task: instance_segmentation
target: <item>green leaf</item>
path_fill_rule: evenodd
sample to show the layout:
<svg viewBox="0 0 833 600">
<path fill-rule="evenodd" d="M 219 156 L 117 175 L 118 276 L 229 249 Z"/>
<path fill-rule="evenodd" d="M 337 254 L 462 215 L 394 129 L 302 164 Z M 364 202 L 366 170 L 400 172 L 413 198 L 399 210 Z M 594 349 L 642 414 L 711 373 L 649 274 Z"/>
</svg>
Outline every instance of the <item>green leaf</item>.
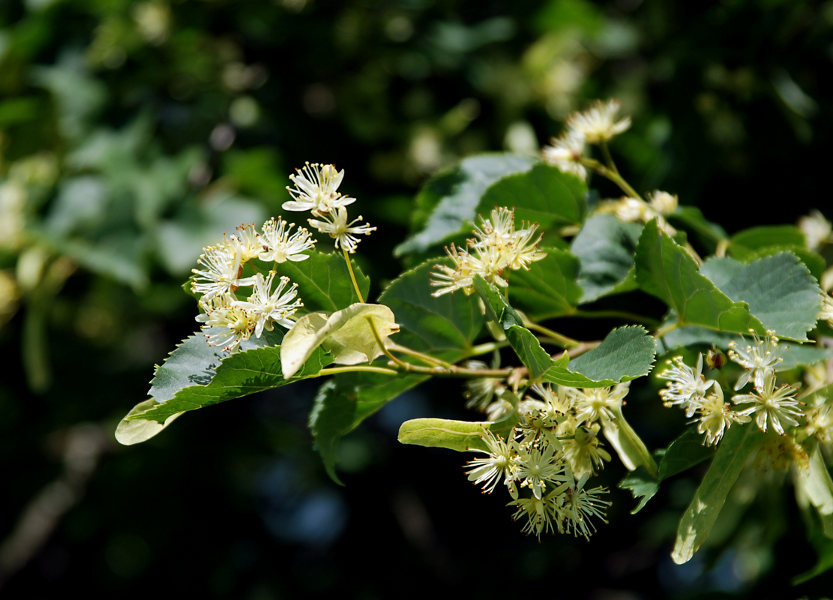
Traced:
<svg viewBox="0 0 833 600">
<path fill-rule="evenodd" d="M 638 242 L 636 253 L 636 280 L 642 290 L 662 300 L 676 312 L 680 325 L 693 324 L 717 330 L 746 333 L 752 328 L 763 336 L 765 328 L 750 312 L 747 304 L 743 302 L 734 302 L 711 281 L 699 272 L 695 262 L 682 247 L 678 245 L 659 229 L 655 219 L 646 225 Z"/>
<path fill-rule="evenodd" d="M 505 176 L 494 183 L 484 193 L 477 207 L 477 213 L 487 216 L 493 208 L 502 206 L 515 208 L 515 222 L 524 221 L 537 223 L 544 229 L 554 226 L 581 224 L 587 209 L 586 195 L 587 187 L 584 181 L 572 175 L 566 174 L 554 167 L 540 162 L 527 171 Z"/>
<path fill-rule="evenodd" d="M 486 445 L 482 442 L 481 437 L 488 425 L 487 423 L 462 421 L 434 418 L 419 418 L 404 422 L 400 427 L 398 438 L 399 443 L 431 447 L 439 447 L 462 452 L 477 449 L 487 450 Z"/>
<path fill-rule="evenodd" d="M 577 258 L 568 251 L 551 248 L 541 248 L 547 252 L 546 258 L 531 264 L 529 270 L 520 270 L 508 272 L 508 280 L 514 303 L 535 320 L 572 314 L 577 306 L 583 292 L 576 282 L 579 264 Z"/>
<path fill-rule="evenodd" d="M 502 327 L 512 348 L 528 370 L 532 379 L 537 379 L 547 371 L 553 363 L 552 359 L 549 355 L 541 346 L 535 335 L 523 326 L 522 319 L 497 289 L 478 275 L 474 280 L 474 288 L 484 301 L 489 318 Z"/>
<path fill-rule="evenodd" d="M 702 435 L 697 433 L 695 429 L 689 428 L 669 445 L 659 465 L 659 480 L 662 481 L 688 469 L 714 456 L 714 448 L 703 445 Z"/>
<path fill-rule="evenodd" d="M 320 311 L 331 313 L 361 301 L 355 293 L 343 254 L 331 253 L 311 252 L 308 259 L 298 262 L 287 261 L 274 267 L 278 273 L 289 277 L 292 282 L 298 284 L 298 294 L 304 303 L 305 308 L 311 312 Z M 367 298 L 370 284 L 369 278 L 363 274 L 354 262 L 353 267 L 357 282 L 364 298 Z"/>
<path fill-rule="evenodd" d="M 660 483 L 673 476 L 698 464 L 714 455 L 714 448 L 702 445 L 702 436 L 692 428 L 688 428 L 665 449 L 655 452 L 659 465 L 656 477 L 652 476 L 645 468 L 639 468 L 627 475 L 619 484 L 620 488 L 630 490 L 634 496 L 639 501 L 636 507 L 630 511 L 632 515 L 638 513 L 658 491 Z"/>
<path fill-rule="evenodd" d="M 280 352 L 283 376 L 288 379 L 296 372 L 320 345 L 331 354 L 335 363 L 349 365 L 370 362 L 384 352 L 376 340 L 375 332 L 384 341 L 389 335 L 398 331 L 393 312 L 385 305 L 357 303 L 330 314 L 316 312 L 302 316 L 286 334 L 283 339 Z"/>
<path fill-rule="evenodd" d="M 580 265 L 577 282 L 583 291 L 581 302 L 588 303 L 606 295 L 628 291 L 636 287 L 632 274 L 634 263 L 634 254 L 642 227 L 639 223 L 624 223 L 612 215 L 602 214 L 590 217 L 572 242 L 569 250 L 578 258 Z"/>
<path fill-rule="evenodd" d="M 283 378 L 280 360 L 280 346 L 256 346 L 245 341 L 237 353 L 222 355 L 209 345 L 209 352 L 199 344 L 200 333 L 190 337 L 172 353 L 168 361 L 158 370 L 149 394 L 152 399 L 141 403 L 143 410 L 128 417 L 128 420 L 144 420 L 164 423 L 173 415 L 288 384 L 316 374 L 331 361 L 332 357 L 322 350 L 317 349 L 296 375 L 289 379 Z"/>
<path fill-rule="evenodd" d="M 711 464 L 695 494 L 693 499 L 680 521 L 674 548 L 671 555 L 673 561 L 678 565 L 689 561 L 707 538 L 735 482 L 749 459 L 763 442 L 765 436 L 755 426 L 732 427 L 723 438 Z"/>
<path fill-rule="evenodd" d="M 732 300 L 747 302 L 751 313 L 760 320 L 767 329 L 773 330 L 781 337 L 802 341 L 807 340 L 806 332 L 814 327 L 822 301 L 821 292 L 815 279 L 795 255 L 789 252 L 783 252 L 745 264 L 729 257 L 709 259 L 701 268 L 701 273 L 709 279 Z"/>
<path fill-rule="evenodd" d="M 428 379 L 428 375 L 408 375 L 397 377 L 365 373 L 348 373 L 335 376 L 323 384 L 316 396 L 309 420 L 309 426 L 328 475 L 337 483 L 341 483 L 336 473 L 337 446 L 340 439 L 354 429 L 364 420 L 394 398 Z"/>
<path fill-rule="evenodd" d="M 529 170 L 538 160 L 530 157 L 510 154 L 485 154 L 466 158 L 454 167 L 431 178 L 417 196 L 417 209 L 414 216 L 414 229 L 422 229 L 394 249 L 395 256 L 424 251 L 431 247 L 442 243 L 460 233 L 466 225 L 474 220 L 481 197 L 489 186 L 504 176 Z"/>
<path fill-rule="evenodd" d="M 805 236 L 797 227 L 789 225 L 777 226 L 763 226 L 746 229 L 734 234 L 730 239 L 729 250 L 733 256 L 741 260 L 751 259 L 757 251 L 772 246 L 806 248 Z"/>
<path fill-rule="evenodd" d="M 427 261 L 404 273 L 390 284 L 380 296 L 377 302 L 390 306 L 401 329 L 396 339 L 397 343 L 453 362 L 463 357 L 482 330 L 484 319 L 474 296 L 467 296 L 460 292 L 431 297 L 430 277 L 433 266 L 440 263 L 451 264 L 447 258 Z"/>
<path fill-rule="evenodd" d="M 833 481 L 817 444 L 810 454 L 807 467 L 797 466 L 794 470 L 797 492 L 803 495 L 816 510 L 821 521 L 824 535 L 833 539 Z"/>
<path fill-rule="evenodd" d="M 713 253 L 716 249 L 718 241 L 728 240 L 728 236 L 723 228 L 718 225 L 707 220 L 698 208 L 689 206 L 680 206 L 674 213 L 668 216 L 669 221 L 673 226 L 691 233 Z"/>
<path fill-rule="evenodd" d="M 644 443 L 625 418 L 620 407 L 617 412 L 616 419 L 602 419 L 602 432 L 616 452 L 624 466 L 630 471 L 634 471 L 638 467 L 642 466 L 653 476 L 657 476 L 657 465 Z"/>
<path fill-rule="evenodd" d="M 629 473 L 618 485 L 619 488 L 629 490 L 632 494 L 639 501 L 636 507 L 630 511 L 632 515 L 638 513 L 659 490 L 659 481 L 650 475 L 645 468 L 639 468 Z"/>
<path fill-rule="evenodd" d="M 172 414 L 163 423 L 143 418 L 145 413 L 159 404 L 153 399 L 149 399 L 136 405 L 118 424 L 115 433 L 116 440 L 123 445 L 132 445 L 143 442 L 153 437 L 169 426 L 182 412 Z"/>
<path fill-rule="evenodd" d="M 544 375 L 544 381 L 574 387 L 606 387 L 647 375 L 651 370 L 655 355 L 655 341 L 642 326 L 623 326 L 610 332 L 600 345 L 569 362 L 566 354 L 561 356 Z"/>
</svg>

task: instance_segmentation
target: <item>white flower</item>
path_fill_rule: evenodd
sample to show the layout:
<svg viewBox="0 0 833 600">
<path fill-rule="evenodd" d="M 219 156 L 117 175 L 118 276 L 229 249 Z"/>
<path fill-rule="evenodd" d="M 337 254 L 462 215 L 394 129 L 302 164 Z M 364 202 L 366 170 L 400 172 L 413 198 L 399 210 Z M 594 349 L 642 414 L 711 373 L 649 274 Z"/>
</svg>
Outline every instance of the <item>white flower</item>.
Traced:
<svg viewBox="0 0 833 600">
<path fill-rule="evenodd" d="M 619 101 L 612 99 L 607 102 L 597 101 L 588 109 L 582 112 L 572 114 L 567 121 L 568 128 L 572 131 L 582 133 L 587 143 L 595 143 L 604 142 L 608 140 L 629 128 L 631 123 L 630 117 L 626 117 L 616 122 L 616 114 L 620 107 Z"/>
<path fill-rule="evenodd" d="M 542 157 L 545 162 L 566 173 L 574 174 L 584 181 L 587 177 L 587 169 L 580 163 L 583 155 L 585 146 L 585 135 L 579 131 L 566 130 L 558 139 L 553 138 L 550 145 L 542 148 Z"/>
<path fill-rule="evenodd" d="M 804 234 L 808 248 L 812 250 L 816 250 L 823 244 L 830 241 L 833 233 L 833 226 L 824 216 L 820 211 L 814 210 L 809 215 L 801 217 L 798 222 L 798 227 Z"/>
<path fill-rule="evenodd" d="M 237 226 L 237 231 L 230 235 L 227 243 L 239 254 L 241 263 L 245 263 L 252 259 L 257 257 L 262 250 L 262 245 L 260 239 L 260 235 L 256 230 L 254 224 L 246 225 Z"/>
<path fill-rule="evenodd" d="M 607 508 L 611 505 L 609 501 L 602 499 L 602 495 L 607 493 L 606 488 L 598 487 L 588 490 L 584 489 L 585 476 L 559 496 L 557 509 L 559 518 L 564 522 L 564 529 L 576 537 L 580 535 L 587 539 L 597 530 L 590 518 L 597 518 L 607 524 L 605 517 Z"/>
<path fill-rule="evenodd" d="M 814 399 L 815 405 L 806 411 L 806 425 L 803 431 L 807 437 L 814 436 L 822 443 L 827 444 L 833 444 L 833 402 L 827 402 L 823 399 L 816 397 Z"/>
<path fill-rule="evenodd" d="M 263 261 L 281 263 L 287 261 L 299 262 L 307 259 L 308 255 L 303 252 L 314 247 L 315 241 L 311 238 L 308 229 L 300 228 L 290 236 L 291 229 L 295 225 L 288 223 L 278 216 L 278 220 L 271 218 L 263 226 L 261 239 L 262 245 L 258 258 Z"/>
<path fill-rule="evenodd" d="M 831 324 L 833 324 L 833 297 L 826 293 L 823 297 L 823 302 L 822 307 L 818 315 L 818 319 L 826 321 Z"/>
<path fill-rule="evenodd" d="M 483 484 L 483 493 L 491 493 L 503 477 L 508 485 L 514 481 L 518 462 L 518 456 L 515 448 L 489 430 L 485 430 L 481 438 L 489 450 L 474 449 L 470 451 L 486 454 L 486 458 L 473 459 L 467 463 L 469 481 L 473 481 L 475 485 Z"/>
<path fill-rule="evenodd" d="M 196 320 L 203 324 L 203 331 L 210 331 L 204 335 L 210 345 L 221 346 L 223 350 L 231 351 L 236 350 L 241 342 L 250 338 L 255 329 L 257 319 L 241 303 L 237 302 L 230 296 L 214 296 L 209 302 L 203 305 L 207 312 L 197 316 Z"/>
<path fill-rule="evenodd" d="M 667 387 L 659 392 L 665 406 L 680 405 L 690 410 L 689 418 L 693 412 L 691 406 L 695 407 L 700 400 L 705 397 L 707 392 L 716 382 L 712 380 L 706 380 L 702 374 L 703 364 L 703 355 L 699 353 L 695 370 L 685 364 L 681 356 L 676 356 L 666 362 L 672 366 L 657 375 L 657 378 L 667 380 Z"/>
<path fill-rule="evenodd" d="M 226 243 L 205 248 L 198 260 L 198 268 L 192 270 L 195 276 L 190 287 L 194 293 L 204 296 L 201 301 L 208 302 L 214 297 L 230 294 L 235 291 L 238 287 L 252 284 L 253 278 L 241 278 L 242 268 L 241 252 L 238 245 Z"/>
<path fill-rule="evenodd" d="M 272 324 L 277 323 L 289 330 L 294 324 L 294 320 L 290 317 L 304 304 L 297 297 L 297 284 L 293 284 L 288 290 L 284 291 L 289 282 L 289 278 L 284 276 L 279 278 L 276 289 L 272 291 L 272 284 L 276 274 L 275 271 L 271 271 L 265 279 L 261 273 L 255 275 L 253 286 L 253 291 L 246 302 L 238 302 L 256 322 L 254 333 L 259 339 L 264 328 L 272 331 Z"/>
<path fill-rule="evenodd" d="M 730 359 L 736 362 L 746 369 L 738 379 L 734 387 L 735 391 L 739 390 L 752 380 L 756 389 L 761 390 L 765 379 L 768 374 L 774 374 L 775 366 L 782 361 L 778 354 L 778 340 L 773 331 L 768 331 L 764 340 L 759 339 L 755 331 L 750 329 L 754 342 L 754 346 L 749 344 L 741 349 L 734 340 L 730 341 L 728 355 Z"/>
<path fill-rule="evenodd" d="M 698 433 L 704 434 L 706 445 L 716 445 L 727 430 L 736 422 L 743 423 L 748 422 L 749 417 L 741 412 L 732 411 L 730 404 L 724 402 L 724 395 L 720 385 L 715 382 L 711 392 L 695 404 L 700 414 L 698 421 Z"/>
<path fill-rule="evenodd" d="M 764 377 L 763 385 L 749 394 L 735 395 L 732 400 L 734 404 L 752 404 L 740 412 L 741 415 L 755 415 L 756 423 L 761 431 L 766 432 L 769 421 L 779 434 L 784 435 L 784 428 L 781 421 L 794 426 L 799 424 L 795 417 L 803 416 L 803 412 L 799 407 L 800 403 L 794 398 L 795 388 L 786 384 L 775 390 L 775 373 L 769 370 Z"/>
<path fill-rule="evenodd" d="M 646 222 L 653 218 L 654 213 L 651 207 L 641 199 L 629 197 L 625 197 L 612 203 L 614 214 L 621 220 L 627 222 Z"/>
<path fill-rule="evenodd" d="M 648 195 L 650 207 L 657 213 L 661 215 L 668 215 L 674 212 L 678 206 L 678 197 L 667 192 L 663 191 L 654 191 Z"/>
<path fill-rule="evenodd" d="M 556 459 L 556 449 L 552 444 L 547 444 L 542 447 L 534 447 L 520 455 L 516 472 L 514 477 L 520 481 L 522 487 L 531 487 L 534 497 L 541 499 L 548 483 L 564 483 L 568 478 L 565 474 L 563 461 Z"/>
<path fill-rule="evenodd" d="M 465 249 L 459 248 L 453 244 L 445 249 L 448 256 L 452 261 L 453 267 L 443 264 L 435 264 L 430 285 L 440 288 L 433 292 L 432 296 L 437 297 L 461 289 L 467 295 L 474 293 L 474 275 L 479 274 L 484 274 L 486 270 L 481 261 L 467 252 Z M 505 286 L 505 281 L 501 280 Z"/>
<path fill-rule="evenodd" d="M 552 492 L 541 498 L 534 497 L 516 499 L 507 505 L 518 507 L 513 517 L 514 521 L 526 516 L 526 523 L 522 529 L 525 534 L 535 534 L 539 539 L 542 532 L 552 533 L 554 529 L 554 524 L 558 524 L 559 514 L 557 504 L 558 494 Z"/>
<path fill-rule="evenodd" d="M 595 424 L 588 428 L 576 427 L 574 421 L 572 424 L 574 428 L 571 435 L 561 437 L 562 451 L 571 471 L 576 478 L 587 476 L 604 467 L 604 461 L 611 461 L 611 456 L 602 446 L 598 437 L 599 425 Z M 564 429 L 558 433 L 566 433 L 567 426 Z"/>
<path fill-rule="evenodd" d="M 629 382 L 618 384 L 612 388 L 608 387 L 580 389 L 569 388 L 568 393 L 576 413 L 577 424 L 585 423 L 590 424 L 599 420 L 606 420 L 611 421 L 616 419 L 624 398 L 629 390 Z"/>
<path fill-rule="evenodd" d="M 363 220 L 361 216 L 348 223 L 347 209 L 340 205 L 336 210 L 323 215 L 324 220 L 308 219 L 309 224 L 322 233 L 326 233 L 335 240 L 335 248 L 341 248 L 350 253 L 354 253 L 360 239 L 355 235 L 368 235 L 377 229 L 367 224 L 355 225 Z"/>
<path fill-rule="evenodd" d="M 285 202 L 282 206 L 284 210 L 293 211 L 311 211 L 313 215 L 319 217 L 328 213 L 334 209 L 346 206 L 354 202 L 355 198 L 341 195 L 337 190 L 344 177 L 344 171 L 337 171 L 334 165 L 329 164 L 325 165 L 306 163 L 304 167 L 296 170 L 295 174 L 290 175 L 290 179 L 295 186 L 294 188 L 286 187 L 293 200 Z"/>
</svg>

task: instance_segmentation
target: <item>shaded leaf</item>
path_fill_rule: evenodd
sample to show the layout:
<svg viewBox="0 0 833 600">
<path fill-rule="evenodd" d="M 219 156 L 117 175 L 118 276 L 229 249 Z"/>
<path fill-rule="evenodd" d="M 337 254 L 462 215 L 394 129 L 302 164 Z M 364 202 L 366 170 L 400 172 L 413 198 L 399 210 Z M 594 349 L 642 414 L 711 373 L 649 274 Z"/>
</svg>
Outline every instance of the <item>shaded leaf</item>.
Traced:
<svg viewBox="0 0 833 600">
<path fill-rule="evenodd" d="M 500 326 L 504 331 L 511 346 L 529 372 L 532 379 L 537 379 L 547 371 L 553 363 L 552 358 L 541 346 L 536 336 L 523 326 L 522 319 L 495 287 L 478 275 L 474 280 L 474 287 L 478 294 L 484 301 L 488 317 Z"/>
<path fill-rule="evenodd" d="M 802 341 L 807 339 L 806 334 L 815 325 L 822 300 L 820 289 L 815 279 L 794 254 L 786 251 L 745 264 L 729 257 L 708 259 L 699 270 L 731 299 L 748 303 L 749 309 L 756 318 L 760 320 L 767 329 L 773 330 L 781 337 Z"/>
<path fill-rule="evenodd" d="M 535 320 L 539 320 L 573 313 L 583 293 L 581 288 L 576 282 L 579 264 L 578 259 L 568 251 L 552 248 L 541 248 L 548 253 L 545 258 L 531 264 L 529 269 L 508 272 L 508 281 L 514 303 Z"/>
<path fill-rule="evenodd" d="M 289 277 L 292 282 L 298 284 L 298 295 L 303 300 L 305 308 L 310 311 L 322 311 L 330 313 L 347 307 L 360 301 L 353 287 L 348 269 L 342 254 L 333 253 L 310 252 L 308 259 L 298 262 L 287 261 L 274 267 L 278 273 Z M 364 298 L 368 297 L 370 282 L 354 262 L 353 267 L 357 282 Z"/>
<path fill-rule="evenodd" d="M 575 387 L 606 387 L 647 375 L 651 370 L 655 355 L 655 341 L 642 326 L 625 326 L 612 330 L 599 346 L 570 361 L 566 354 L 559 357 L 544 375 L 543 379 L 548 382 Z"/>
<path fill-rule="evenodd" d="M 431 178 L 417 196 L 417 209 L 414 216 L 414 228 L 421 229 L 395 248 L 394 255 L 399 256 L 416 252 L 423 252 L 433 246 L 441 244 L 458 234 L 474 220 L 481 197 L 489 186 L 504 176 L 529 170 L 538 160 L 527 156 L 495 153 L 468 157 L 455 166 Z"/>
<path fill-rule="evenodd" d="M 731 428 L 726 434 L 718 447 L 713 460 L 691 502 L 680 521 L 674 548 L 670 557 L 675 563 L 682 564 L 689 561 L 707 538 L 735 482 L 747 462 L 764 440 L 764 436 L 757 427 L 750 426 Z"/>
<path fill-rule="evenodd" d="M 578 258 L 580 264 L 577 282 L 583 291 L 580 302 L 587 303 L 609 294 L 625 292 L 636 288 L 633 277 L 634 254 L 642 227 L 639 223 L 624 223 L 612 215 L 601 214 L 589 217 L 578 234 L 573 240 L 569 250 Z"/>
<path fill-rule="evenodd" d="M 660 231 L 655 219 L 646 225 L 640 237 L 636 252 L 636 280 L 642 290 L 662 300 L 674 310 L 680 323 L 698 325 L 717 330 L 747 333 L 751 328 L 763 336 L 765 327 L 750 313 L 747 303 L 734 302 L 711 281 L 699 272 L 697 265 L 685 250 Z"/>
<path fill-rule="evenodd" d="M 537 223 L 543 228 L 559 225 L 577 225 L 581 223 L 587 208 L 586 196 L 588 187 L 584 181 L 572 175 L 564 173 L 555 167 L 542 163 L 537 163 L 530 170 L 506 176 L 493 183 L 483 194 L 477 207 L 477 213 L 487 216 L 493 208 L 502 206 L 514 208 L 516 222 L 525 221 Z"/>
</svg>

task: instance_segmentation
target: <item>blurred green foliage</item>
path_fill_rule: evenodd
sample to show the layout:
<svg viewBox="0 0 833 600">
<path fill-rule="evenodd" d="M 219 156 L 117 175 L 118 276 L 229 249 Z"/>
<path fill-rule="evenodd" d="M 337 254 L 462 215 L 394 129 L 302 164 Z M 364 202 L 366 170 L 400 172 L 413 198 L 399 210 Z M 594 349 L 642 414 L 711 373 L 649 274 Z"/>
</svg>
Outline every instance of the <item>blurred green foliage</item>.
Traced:
<svg viewBox="0 0 833 600">
<path fill-rule="evenodd" d="M 349 486 L 338 490 L 327 480 L 304 427 L 314 391 L 303 387 L 205 411 L 144 448 L 115 448 L 111 432 L 119 417 L 145 395 L 153 364 L 193 329 L 193 302 L 180 288 L 202 247 L 243 222 L 261 222 L 286 199 L 287 174 L 307 160 L 333 162 L 348 172 L 345 187 L 379 231 L 358 256 L 377 289 L 400 270 L 390 251 L 404 237 L 418 186 L 428 175 L 471 153 L 506 149 L 534 155 L 568 113 L 594 98 L 617 96 L 635 123 L 614 147 L 620 166 L 641 189 L 666 188 L 733 232 L 755 225 L 788 223 L 815 206 L 829 213 L 828 160 L 832 138 L 833 2 L 736 0 L 712 3 L 624 0 L 481 1 L 129 0 L 6 0 L 0 4 L 0 341 L 5 355 L 0 394 L 0 458 L 4 477 L 0 534 L 0 589 L 11 597 L 53 597 L 74 590 L 136 598 L 165 589 L 202 597 L 265 598 L 343 593 L 358 597 L 410 596 L 439 586 L 492 596 L 523 583 L 581 582 L 593 598 L 645 597 L 788 596 L 829 591 L 819 579 L 789 590 L 790 578 L 814 565 L 802 531 L 784 533 L 786 499 L 736 499 L 736 523 L 717 523 L 737 543 L 731 553 L 713 552 L 689 568 L 672 567 L 663 546 L 693 490 L 690 480 L 674 481 L 664 493 L 669 512 L 627 518 L 627 493 L 618 501 L 617 530 L 603 531 L 589 544 L 554 539 L 538 546 L 519 536 L 496 499 L 479 497 L 463 478 L 455 457 L 396 446 L 394 431 L 416 404 L 433 402 L 449 416 L 460 415 L 458 389 L 432 388 L 404 396 L 343 444 L 340 468 Z M 681 423 L 664 414 L 645 435 L 666 442 Z"/>
</svg>

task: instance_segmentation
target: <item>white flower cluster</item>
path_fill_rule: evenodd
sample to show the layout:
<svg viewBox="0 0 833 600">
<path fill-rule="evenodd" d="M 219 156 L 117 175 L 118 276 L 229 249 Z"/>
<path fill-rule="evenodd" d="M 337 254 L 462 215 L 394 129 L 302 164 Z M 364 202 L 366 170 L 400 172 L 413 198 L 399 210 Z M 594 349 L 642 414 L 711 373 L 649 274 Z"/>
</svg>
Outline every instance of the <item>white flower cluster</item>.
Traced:
<svg viewBox="0 0 833 600">
<path fill-rule="evenodd" d="M 473 233 L 476 238 L 467 240 L 466 249 L 452 245 L 445 250 L 453 265 L 435 264 L 434 278 L 430 284 L 439 289 L 431 294 L 435 297 L 461 289 L 468 295 L 474 292 L 474 276 L 479 275 L 489 282 L 505 288 L 508 284 L 501 274 L 507 269 L 514 270 L 523 269 L 528 270 L 530 263 L 543 259 L 547 254 L 537 248 L 541 235 L 536 236 L 537 224 L 522 223 L 521 229 L 515 229 L 514 210 L 504 207 L 497 207 L 491 210 L 490 219 L 480 218 L 480 224 L 475 226 Z"/>
<path fill-rule="evenodd" d="M 716 380 L 706 379 L 703 374 L 703 358 L 700 354 L 695 368 L 688 366 L 679 355 L 668 361 L 669 367 L 657 376 L 667 381 L 666 388 L 659 392 L 666 406 L 678 405 L 686 411 L 686 416 L 698 423 L 698 432 L 704 435 L 706 445 L 716 445 L 733 423 L 747 423 L 753 418 L 761 431 L 766 432 L 769 426 L 783 436 L 787 426 L 797 426 L 804 413 L 795 397 L 795 387 L 786 384 L 776 387 L 775 367 L 782 361 L 778 353 L 778 339 L 773 332 L 768 332 L 764 339 L 760 339 L 755 332 L 751 330 L 753 342 L 742 347 L 733 341 L 729 343 L 728 357 L 745 369 L 734 384 L 734 391 L 739 391 L 751 382 L 754 389 L 748 393 L 736 394 L 732 397 L 732 404 L 725 402 L 723 389 Z M 732 405 L 743 406 L 736 411 Z"/>
<path fill-rule="evenodd" d="M 545 162 L 556 167 L 565 172 L 573 174 L 585 180 L 588 172 L 582 162 L 586 145 L 604 143 L 631 127 L 631 118 L 627 117 L 617 120 L 617 114 L 621 106 L 617 100 L 612 99 L 605 102 L 598 100 L 587 110 L 571 114 L 566 121 L 566 129 L 559 138 L 551 140 L 551 145 L 543 147 L 542 156 Z"/>
<path fill-rule="evenodd" d="M 522 531 L 538 536 L 556 531 L 589 538 L 596 528 L 591 519 L 604 520 L 609 501 L 602 499 L 607 490 L 599 486 L 588 490 L 586 483 L 611 457 L 597 437 L 603 424 L 616 421 L 629 386 L 626 382 L 611 388 L 578 389 L 562 386 L 555 389 L 548 385 L 536 385 L 532 387 L 537 397 L 528 397 L 518 404 L 520 420 L 506 440 L 487 429 L 481 437 L 488 450 L 472 449 L 486 456 L 467 462 L 468 478 L 489 494 L 502 481 L 513 500 L 508 505 L 516 508 L 514 519 L 527 518 Z M 521 498 L 519 489 L 529 489 L 530 495 Z"/>
<path fill-rule="evenodd" d="M 308 219 L 308 223 L 318 231 L 326 234 L 333 238 L 336 249 L 341 249 L 349 253 L 354 253 L 360 240 L 356 235 L 368 235 L 377 228 L 362 223 L 362 215 L 349 222 L 346 206 L 355 202 L 355 198 L 343 195 L 337 190 L 344 177 L 344 171 L 337 171 L 334 165 L 328 164 L 306 163 L 304 167 L 297 170 L 290 178 L 295 187 L 287 189 L 293 199 L 284 203 L 281 208 L 288 211 L 309 211 L 316 219 Z"/>
<path fill-rule="evenodd" d="M 297 283 L 290 286 L 288 277 L 276 277 L 276 272 L 271 269 L 265 277 L 260 271 L 244 277 L 244 266 L 255 258 L 266 263 L 299 262 L 309 257 L 304 252 L 312 248 L 315 242 L 304 227 L 292 232 L 294 226 L 274 217 L 264 224 L 261 231 L 257 231 L 254 225 L 243 225 L 219 244 L 205 248 L 198 260 L 198 268 L 192 269 L 191 290 L 200 296 L 199 305 L 203 312 L 195 318 L 200 322 L 210 344 L 220 346 L 225 350 L 234 350 L 253 335 L 260 337 L 264 329 L 272 330 L 274 322 L 288 329 L 294 324 L 292 316 L 303 304 L 297 297 Z M 248 296 L 244 295 L 242 290 L 248 290 Z"/>
</svg>

